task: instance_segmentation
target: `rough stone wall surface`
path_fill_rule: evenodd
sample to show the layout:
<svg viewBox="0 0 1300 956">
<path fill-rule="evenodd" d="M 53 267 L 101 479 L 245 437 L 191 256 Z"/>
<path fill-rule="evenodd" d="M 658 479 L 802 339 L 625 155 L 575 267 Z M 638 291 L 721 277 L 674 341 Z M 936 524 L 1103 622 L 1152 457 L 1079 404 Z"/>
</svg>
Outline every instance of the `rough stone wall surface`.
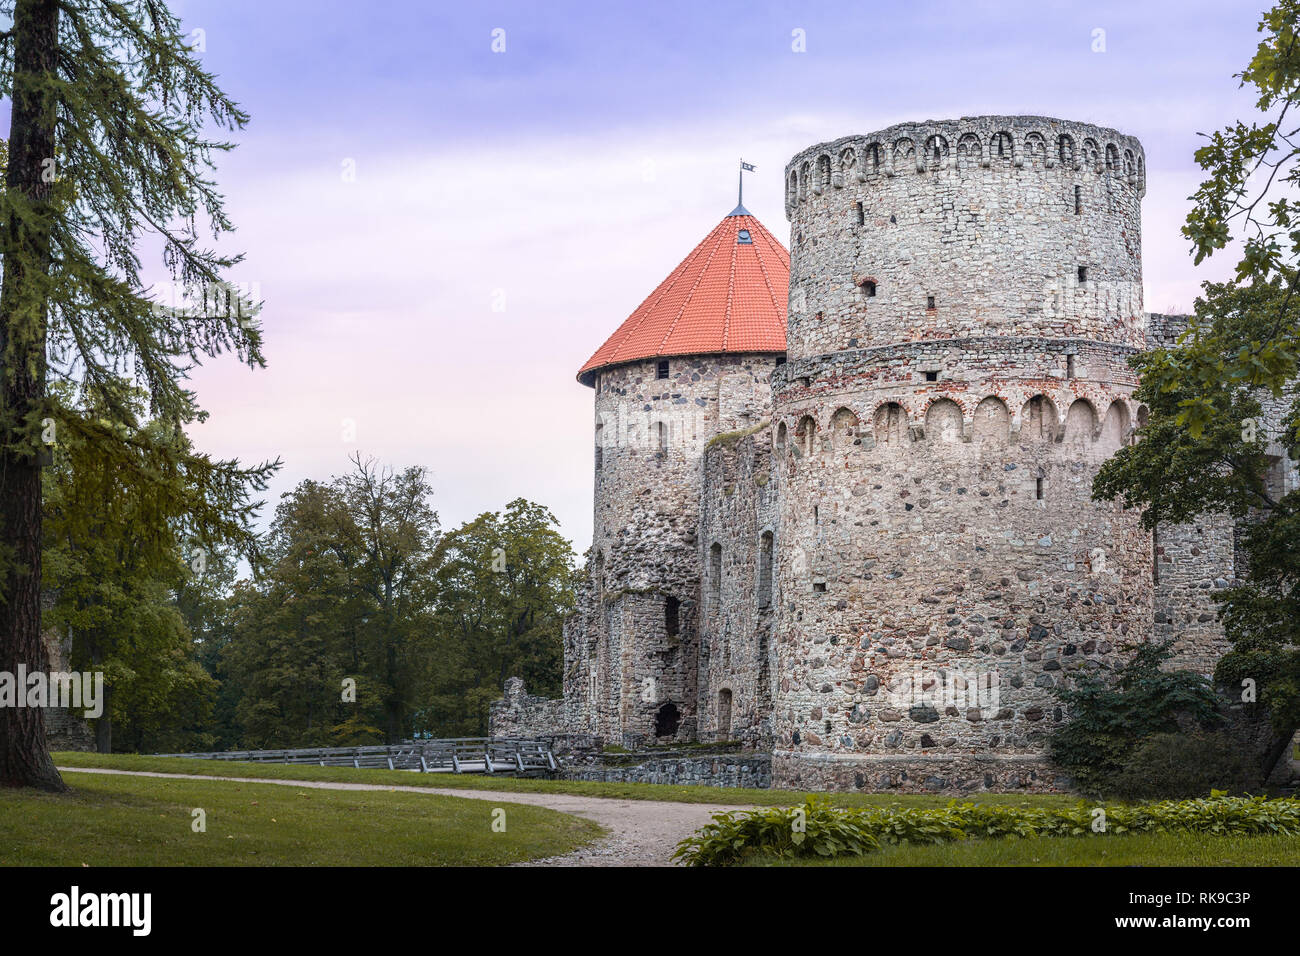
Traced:
<svg viewBox="0 0 1300 956">
<path fill-rule="evenodd" d="M 901 124 L 870 135 L 845 137 L 798 153 L 786 167 L 786 210 L 792 224 L 788 353 L 791 360 L 848 349 L 917 340 L 983 335 L 1081 338 L 1143 346 L 1139 199 L 1145 191 L 1144 153 L 1138 141 L 1109 129 L 1037 116 L 988 116 Z"/>
<path fill-rule="evenodd" d="M 578 615 L 566 632 L 566 689 L 581 729 L 632 744 L 649 740 L 693 739 L 696 727 L 698 640 L 697 622 L 701 572 L 697 537 L 701 494 L 701 462 L 706 443 L 718 433 L 753 425 L 770 403 L 770 375 L 777 357 L 770 355 L 725 355 L 668 358 L 668 378 L 659 378 L 659 360 L 629 363 L 600 371 L 594 378 L 596 465 L 593 544 Z"/>
<path fill-rule="evenodd" d="M 1138 143 L 1109 131 L 1037 118 L 987 117 L 900 127 L 815 148 L 792 160 L 790 361 L 774 375 L 775 464 L 780 520 L 774 775 L 777 786 L 810 779 L 835 788 L 877 778 L 963 780 L 1007 788 L 1027 764 L 1035 768 L 1025 785 L 1052 787 L 1042 762 L 1046 734 L 1063 716 L 1052 692 L 1069 671 L 1113 668 L 1121 641 L 1151 632 L 1151 549 L 1134 513 L 1091 501 L 1091 480 L 1103 458 L 1131 439 L 1134 378 L 1124 359 L 1142 344 Z M 825 179 L 820 192 L 800 185 L 830 155 L 850 170 L 875 140 L 891 144 L 894 169 Z M 1113 143 L 1119 157 L 1133 156 L 1134 176 L 1092 162 L 1090 150 Z M 866 207 L 859 225 L 854 202 Z"/>
<path fill-rule="evenodd" d="M 771 787 L 772 759 L 769 754 L 729 754 L 725 755 L 632 755 L 629 759 L 637 762 L 614 765 L 604 760 L 593 766 L 585 766 L 569 761 L 561 772 L 562 779 L 628 783 L 645 783 L 766 789 Z"/>
<path fill-rule="evenodd" d="M 505 681 L 504 697 L 491 703 L 489 713 L 489 737 L 516 737 L 529 738 L 543 736 L 568 734 L 573 723 L 565 700 L 550 699 L 527 694 L 524 681 L 516 676 Z"/>
<path fill-rule="evenodd" d="M 753 432 L 720 437 L 705 451 L 700 542 L 704 573 L 699 668 L 699 738 L 706 741 L 737 740 L 753 746 L 770 746 L 774 652 L 772 637 L 775 614 L 774 574 L 775 540 L 779 535 L 775 487 L 771 477 L 771 429 L 765 422 Z"/>
<path fill-rule="evenodd" d="M 1241 572 L 1233 522 L 1223 516 L 1146 532 L 1137 512 L 1091 499 L 1091 483 L 1103 459 L 1132 441 L 1145 416 L 1127 360 L 1140 349 L 1175 343 L 1187 317 L 1143 313 L 1139 205 L 1146 188 L 1143 147 L 1115 130 L 1042 117 L 991 117 L 905 124 L 810 147 L 786 168 L 791 254 L 788 365 L 771 355 L 672 359 L 669 380 L 657 379 L 655 361 L 603 370 L 596 384 L 597 465 L 593 546 L 578 610 L 565 628 L 567 727 L 635 746 L 662 735 L 662 706 L 672 703 L 678 719 L 668 739 L 735 740 L 772 752 L 770 778 L 775 786 L 944 792 L 1069 788 L 1046 761 L 1045 738 L 1063 717 L 1054 692 L 1071 673 L 1112 670 L 1123 662 L 1122 646 L 1154 637 L 1175 638 L 1176 665 L 1209 673 L 1226 647 L 1212 596 Z M 626 778 L 685 783 L 714 774 L 657 760 Z M 1279 493 L 1297 487 L 1295 464 L 1280 460 L 1271 482 Z M 1285 403 L 1265 399 L 1263 428 L 1276 429 Z"/>
</svg>

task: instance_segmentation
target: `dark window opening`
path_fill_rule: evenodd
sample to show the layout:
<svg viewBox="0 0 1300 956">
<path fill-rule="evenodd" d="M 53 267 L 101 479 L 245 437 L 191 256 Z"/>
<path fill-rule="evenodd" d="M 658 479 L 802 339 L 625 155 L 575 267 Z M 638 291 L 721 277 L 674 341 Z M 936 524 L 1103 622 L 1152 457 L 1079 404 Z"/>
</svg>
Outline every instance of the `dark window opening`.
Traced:
<svg viewBox="0 0 1300 956">
<path fill-rule="evenodd" d="M 877 285 L 875 281 L 867 280 L 861 283 L 861 288 L 866 297 L 876 297 Z"/>
<path fill-rule="evenodd" d="M 665 632 L 668 637 L 673 637 L 679 635 L 680 623 L 680 600 L 672 596 L 668 596 L 665 605 Z"/>
<path fill-rule="evenodd" d="M 925 371 L 925 378 L 927 382 L 934 382 L 938 380 L 939 373 L 936 371 Z"/>
<path fill-rule="evenodd" d="M 655 727 L 655 737 L 669 737 L 676 734 L 680 723 L 680 712 L 674 703 L 670 702 L 663 705 L 656 714 Z"/>
<path fill-rule="evenodd" d="M 820 524 L 819 506 L 815 505 L 814 504 L 813 509 L 814 524 Z"/>
<path fill-rule="evenodd" d="M 926 306 L 927 310 L 934 310 L 936 307 L 935 300 L 935 296 L 931 295 L 927 297 L 926 302 Z"/>
<path fill-rule="evenodd" d="M 864 207 L 862 202 L 855 202 L 853 205 L 855 213 L 855 217 L 857 225 L 863 225 L 865 220 L 864 217 Z"/>
<path fill-rule="evenodd" d="M 1087 267 L 1083 266 L 1079 266 L 1077 272 L 1078 283 L 1082 284 L 1087 281 Z"/>
<path fill-rule="evenodd" d="M 1036 479 L 1036 499 L 1042 500 L 1044 496 L 1044 480 L 1041 476 Z"/>
<path fill-rule="evenodd" d="M 708 583 L 711 608 L 716 611 L 721 588 L 723 550 L 720 543 L 715 543 L 711 546 L 708 573 Z"/>
<path fill-rule="evenodd" d="M 1152 528 L 1151 536 L 1152 558 L 1152 579 L 1153 583 L 1159 583 L 1160 579 L 1159 571 L 1160 549 L 1158 544 L 1157 527 Z"/>
<path fill-rule="evenodd" d="M 1074 200 L 1075 206 L 1074 211 L 1076 215 L 1080 215 L 1082 211 L 1082 193 L 1081 186 L 1076 185 L 1074 188 Z"/>
<path fill-rule="evenodd" d="M 775 366 L 780 366 L 786 364 L 787 360 L 786 356 L 778 356 L 775 361 Z"/>
<path fill-rule="evenodd" d="M 825 582 L 814 582 L 813 587 L 813 591 L 816 593 L 823 593 L 827 591 L 827 587 Z"/>
<path fill-rule="evenodd" d="M 669 363 L 666 359 L 658 363 L 657 370 L 657 379 L 663 380 L 669 378 Z"/>
<path fill-rule="evenodd" d="M 1067 357 L 1067 378 L 1073 379 L 1075 376 L 1075 355 L 1069 354 Z"/>
<path fill-rule="evenodd" d="M 941 158 L 941 151 L 939 146 L 935 145 L 933 148 L 933 159 L 938 162 Z"/>
<path fill-rule="evenodd" d="M 758 578 L 758 608 L 763 609 L 769 608 L 772 603 L 773 551 L 773 533 L 769 531 L 763 533 L 760 538 Z"/>
</svg>

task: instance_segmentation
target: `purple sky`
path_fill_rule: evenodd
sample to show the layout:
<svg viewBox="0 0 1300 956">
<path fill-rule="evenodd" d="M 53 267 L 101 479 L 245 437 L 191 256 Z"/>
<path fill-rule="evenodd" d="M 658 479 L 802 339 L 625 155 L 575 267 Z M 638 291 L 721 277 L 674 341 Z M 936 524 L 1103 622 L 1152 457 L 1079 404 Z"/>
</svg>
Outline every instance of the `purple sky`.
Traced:
<svg viewBox="0 0 1300 956">
<path fill-rule="evenodd" d="M 1145 297 L 1148 310 L 1188 309 L 1201 281 L 1229 274 L 1229 255 L 1194 270 L 1179 229 L 1200 176 L 1191 159 L 1198 134 L 1250 115 L 1251 102 L 1232 78 L 1252 55 L 1262 2 L 1028 2 L 608 3 L 188 0 L 172 3 L 188 29 L 203 29 L 204 60 L 253 118 L 217 171 L 246 261 L 233 278 L 260 284 L 269 368 L 255 373 L 220 358 L 196 374 L 194 385 L 212 419 L 195 433 L 206 451 L 243 460 L 285 459 L 267 506 L 301 479 L 340 473 L 354 449 L 396 465 L 427 464 L 445 528 L 521 495 L 550 506 L 580 553 L 591 541 L 592 393 L 573 378 L 583 362 L 734 203 L 737 157 L 758 165 L 746 186 L 746 206 L 789 246 L 780 192 L 784 163 L 805 145 L 902 121 L 990 113 L 1043 114 L 1111 126 L 1139 137 L 1146 148 L 1149 189 L 1144 204 Z M 505 53 L 491 52 L 496 28 L 505 30 Z M 806 34 L 806 53 L 791 51 L 796 28 Z M 1092 52 L 1097 28 L 1105 30 L 1105 52 Z M 343 420 L 355 421 L 356 440 L 343 440 Z"/>
</svg>

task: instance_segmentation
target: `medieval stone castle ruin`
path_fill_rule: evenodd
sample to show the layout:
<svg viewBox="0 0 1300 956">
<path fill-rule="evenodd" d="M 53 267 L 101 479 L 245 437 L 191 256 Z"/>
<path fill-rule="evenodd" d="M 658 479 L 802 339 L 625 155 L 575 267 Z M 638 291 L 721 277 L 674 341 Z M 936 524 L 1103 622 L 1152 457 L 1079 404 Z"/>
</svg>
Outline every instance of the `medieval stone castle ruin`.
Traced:
<svg viewBox="0 0 1300 956">
<path fill-rule="evenodd" d="M 785 174 L 790 253 L 741 205 L 721 222 L 593 356 L 578 375 L 595 396 L 595 529 L 579 611 L 565 626 L 564 700 L 542 702 L 515 685 L 493 712 L 493 734 L 586 732 L 620 744 L 737 740 L 772 755 L 773 784 L 809 788 L 997 789 L 1053 786 L 1045 739 L 1063 714 L 1052 691 L 1072 672 L 1115 668 L 1127 643 L 1173 636 L 1181 664 L 1208 674 L 1225 647 L 1210 593 L 1234 579 L 1234 528 L 1228 519 L 1145 532 L 1135 511 L 1090 497 L 1100 462 L 1139 435 L 1144 416 L 1128 356 L 1176 337 L 1182 320 L 1143 311 L 1140 206 L 1147 172 L 1141 143 L 1111 129 L 1035 116 L 986 116 L 901 125 L 810 147 L 791 159 Z"/>
</svg>

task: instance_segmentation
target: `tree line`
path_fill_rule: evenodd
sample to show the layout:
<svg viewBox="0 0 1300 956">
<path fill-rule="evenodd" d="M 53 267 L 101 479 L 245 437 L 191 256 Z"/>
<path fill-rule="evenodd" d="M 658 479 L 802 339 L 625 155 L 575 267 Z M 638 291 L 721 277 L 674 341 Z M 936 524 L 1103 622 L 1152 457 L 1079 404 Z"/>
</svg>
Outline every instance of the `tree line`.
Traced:
<svg viewBox="0 0 1300 956">
<path fill-rule="evenodd" d="M 113 468 L 72 438 L 56 446 L 45 473 L 47 626 L 69 644 L 71 667 L 104 673 L 106 711 L 94 724 L 97 750 L 146 752 L 348 745 L 391 742 L 416 736 L 473 736 L 486 734 L 488 709 L 508 676 L 521 676 L 535 692 L 558 696 L 561 690 L 561 624 L 574 603 L 574 553 L 547 508 L 521 498 L 443 533 L 424 467 L 393 469 L 356 454 L 345 473 L 325 481 L 305 480 L 283 496 L 264 535 L 250 531 L 251 510 L 222 524 L 218 516 L 235 512 L 250 483 L 265 481 L 267 469 L 235 474 L 244 480 L 210 488 L 179 472 L 147 489 L 130 486 L 133 469 Z M 146 457 L 160 445 L 188 449 L 188 440 L 154 421 L 120 423 L 139 455 Z M 177 506 L 210 508 L 198 516 Z M 252 573 L 239 578 L 241 561 Z"/>
</svg>

